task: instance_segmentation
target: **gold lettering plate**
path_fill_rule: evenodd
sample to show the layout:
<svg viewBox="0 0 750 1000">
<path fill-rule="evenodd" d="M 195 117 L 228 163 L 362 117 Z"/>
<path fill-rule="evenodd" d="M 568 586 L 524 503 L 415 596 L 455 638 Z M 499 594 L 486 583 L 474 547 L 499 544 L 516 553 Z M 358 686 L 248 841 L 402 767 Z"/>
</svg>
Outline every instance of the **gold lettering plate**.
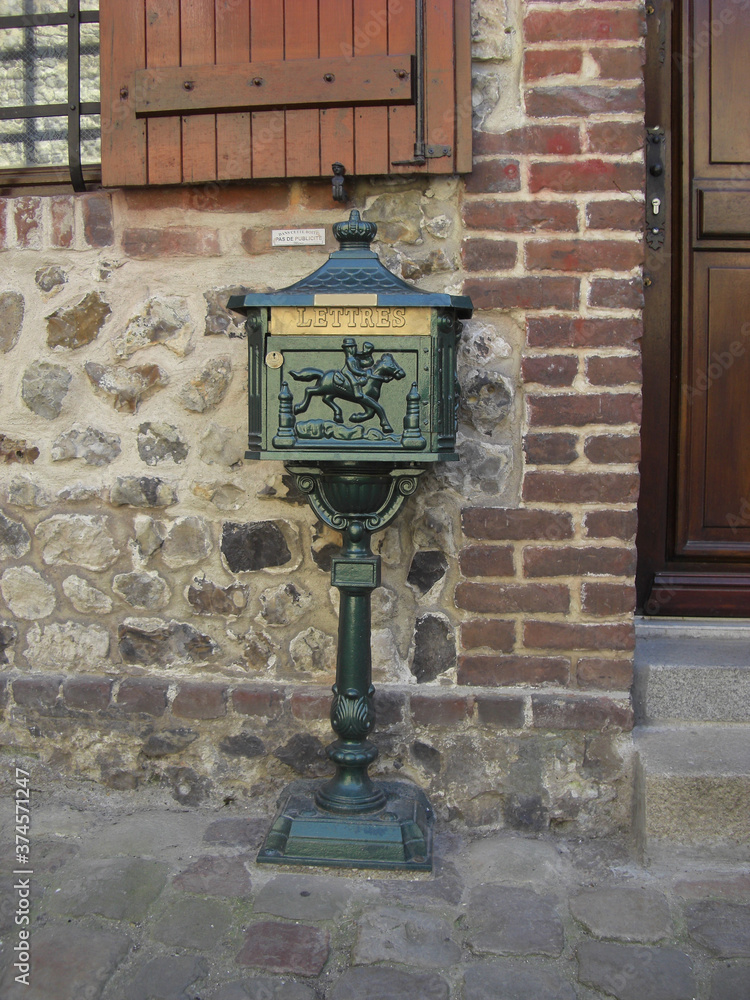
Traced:
<svg viewBox="0 0 750 1000">
<path fill-rule="evenodd" d="M 313 335 L 338 334 L 424 336 L 430 336 L 432 309 L 426 308 L 337 306 L 316 307 L 277 307 L 272 310 L 270 333 L 274 335 Z"/>
</svg>

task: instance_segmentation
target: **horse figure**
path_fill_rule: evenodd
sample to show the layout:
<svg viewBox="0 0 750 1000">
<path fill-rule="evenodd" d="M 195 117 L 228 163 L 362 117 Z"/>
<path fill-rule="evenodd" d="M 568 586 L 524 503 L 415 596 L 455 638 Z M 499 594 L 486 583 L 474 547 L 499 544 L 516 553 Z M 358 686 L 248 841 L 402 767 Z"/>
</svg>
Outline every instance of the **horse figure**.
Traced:
<svg viewBox="0 0 750 1000">
<path fill-rule="evenodd" d="M 346 374 L 339 370 L 322 371 L 318 369 L 309 367 L 289 373 L 295 380 L 316 383 L 305 388 L 304 399 L 294 406 L 294 414 L 301 414 L 307 410 L 312 398 L 316 396 L 322 397 L 324 403 L 332 409 L 334 422 L 342 424 L 344 420 L 342 410 L 334 400 L 339 399 L 358 403 L 363 407 L 363 411 L 352 414 L 350 419 L 354 422 L 362 422 L 378 415 L 383 433 L 394 433 L 379 399 L 383 384 L 404 378 L 406 374 L 390 353 L 386 353 L 368 369 L 366 381 L 357 392 Z"/>
</svg>

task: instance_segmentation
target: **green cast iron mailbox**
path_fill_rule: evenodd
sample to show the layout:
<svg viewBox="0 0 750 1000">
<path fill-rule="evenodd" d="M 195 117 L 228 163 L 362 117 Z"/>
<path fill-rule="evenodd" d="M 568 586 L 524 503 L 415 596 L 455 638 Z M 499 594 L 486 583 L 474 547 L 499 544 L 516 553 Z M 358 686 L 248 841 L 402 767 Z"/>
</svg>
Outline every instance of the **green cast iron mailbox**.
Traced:
<svg viewBox="0 0 750 1000">
<path fill-rule="evenodd" d="M 406 781 L 373 782 L 367 772 L 378 750 L 367 738 L 375 722 L 371 670 L 370 594 L 380 583 L 380 559 L 370 549 L 370 534 L 390 524 L 429 463 L 454 460 L 458 395 L 456 353 L 461 319 L 472 315 L 470 298 L 415 289 L 386 269 L 369 247 L 378 229 L 353 210 L 348 221 L 332 226 L 340 246 L 315 273 L 278 292 L 231 297 L 228 307 L 246 315 L 249 350 L 249 444 L 246 458 L 283 460 L 318 517 L 345 536 L 341 554 L 332 559 L 332 582 L 340 591 L 337 669 L 330 720 L 337 738 L 326 750 L 337 772 L 326 784 L 298 781 L 288 787 L 258 860 L 275 863 L 431 870 L 432 811 L 422 790 Z"/>
</svg>

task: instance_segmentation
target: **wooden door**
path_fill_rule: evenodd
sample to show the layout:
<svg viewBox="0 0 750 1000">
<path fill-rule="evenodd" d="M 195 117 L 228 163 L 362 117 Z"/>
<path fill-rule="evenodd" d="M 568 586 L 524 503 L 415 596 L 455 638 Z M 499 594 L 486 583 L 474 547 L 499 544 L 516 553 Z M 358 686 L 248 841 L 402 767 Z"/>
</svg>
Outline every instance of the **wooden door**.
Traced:
<svg viewBox="0 0 750 1000">
<path fill-rule="evenodd" d="M 674 9 L 667 3 L 655 4 L 649 19 L 647 84 L 648 126 L 664 126 L 668 208 L 664 246 L 647 252 L 642 495 L 639 513 L 639 598 L 646 613 L 674 615 L 750 615 L 750 0 L 676 0 Z"/>
</svg>

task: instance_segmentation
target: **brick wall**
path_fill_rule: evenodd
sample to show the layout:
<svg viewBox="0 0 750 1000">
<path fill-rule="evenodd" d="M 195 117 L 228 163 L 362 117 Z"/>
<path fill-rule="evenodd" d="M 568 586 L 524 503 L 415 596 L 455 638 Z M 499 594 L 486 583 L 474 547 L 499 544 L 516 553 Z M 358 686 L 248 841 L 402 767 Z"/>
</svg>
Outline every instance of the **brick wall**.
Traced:
<svg viewBox="0 0 750 1000">
<path fill-rule="evenodd" d="M 326 227 L 343 216 L 326 183 L 271 183 L 1 197 L 0 378 L 0 739 L 17 753 L 34 755 L 38 782 L 69 770 L 118 789 L 162 785 L 183 803 L 226 796 L 269 803 L 289 779 L 327 773 L 329 691 L 334 675 L 336 617 L 327 568 L 339 537 L 316 521 L 277 463 L 244 463 L 246 358 L 241 326 L 223 307 L 230 290 L 282 288 L 320 265 L 324 248 L 272 250 L 270 228 Z M 393 527 L 375 537 L 385 583 L 373 601 L 379 773 L 411 777 L 428 790 L 442 821 L 600 832 L 629 824 L 633 576 L 639 392 L 641 146 L 640 19 L 634 4 L 509 3 L 475 0 L 476 167 L 469 179 L 348 179 L 351 203 L 379 225 L 378 250 L 386 265 L 423 288 L 472 294 L 477 309 L 461 345 L 460 462 L 432 470 Z"/>
</svg>

